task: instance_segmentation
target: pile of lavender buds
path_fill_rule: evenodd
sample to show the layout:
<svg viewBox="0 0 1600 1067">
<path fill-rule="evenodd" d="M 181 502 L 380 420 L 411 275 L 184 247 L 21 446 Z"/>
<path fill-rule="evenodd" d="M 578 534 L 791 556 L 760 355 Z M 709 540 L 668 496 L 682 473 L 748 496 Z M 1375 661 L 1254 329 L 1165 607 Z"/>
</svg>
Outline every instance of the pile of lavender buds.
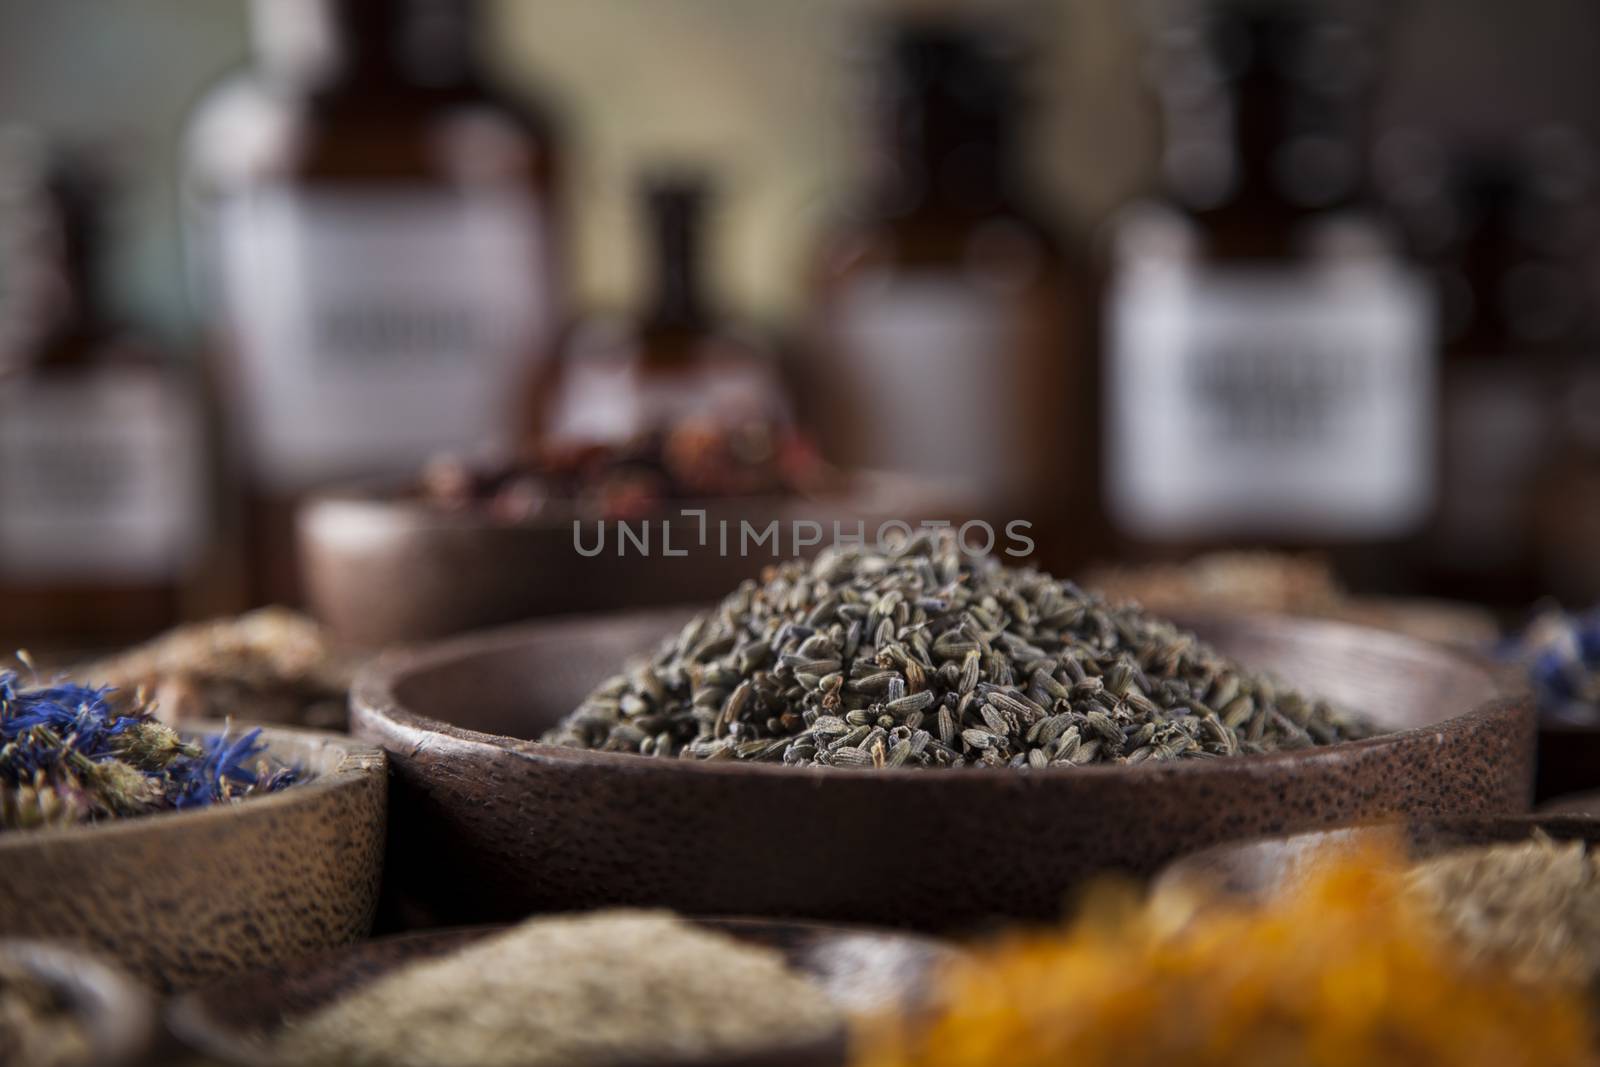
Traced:
<svg viewBox="0 0 1600 1067">
<path fill-rule="evenodd" d="M 812 563 L 790 562 L 770 569 L 761 583 L 747 581 L 715 609 L 697 616 L 654 655 L 601 685 L 544 740 L 563 746 L 664 757 L 768 761 L 800 766 L 1041 768 L 1230 756 L 1332 743 L 1375 733 L 1372 725 L 1236 665 L 1193 636 L 1131 604 L 1111 604 L 1037 570 L 1003 567 L 996 558 L 966 554 L 952 535 L 923 532 L 888 551 L 830 548 Z"/>
<path fill-rule="evenodd" d="M 115 690 L 64 683 L 27 686 L 15 671 L 0 671 L 0 831 L 62 826 L 230 802 L 283 788 L 297 781 L 301 773 L 269 756 L 256 728 L 232 738 L 228 732 L 190 742 L 154 718 L 152 706 L 137 695 L 125 700 Z"/>
<path fill-rule="evenodd" d="M 1578 725 L 1600 725 L 1600 607 L 1581 614 L 1569 614 L 1556 607 L 1539 613 L 1521 635 L 1502 646 L 1501 655 L 1525 667 L 1542 716 L 1549 720 Z"/>
</svg>

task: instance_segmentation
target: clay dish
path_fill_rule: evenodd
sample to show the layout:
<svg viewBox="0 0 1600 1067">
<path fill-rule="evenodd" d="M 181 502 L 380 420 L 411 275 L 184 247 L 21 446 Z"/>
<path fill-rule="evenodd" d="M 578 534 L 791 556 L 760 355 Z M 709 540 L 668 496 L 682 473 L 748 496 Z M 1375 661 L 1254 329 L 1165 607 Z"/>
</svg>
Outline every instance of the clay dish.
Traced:
<svg viewBox="0 0 1600 1067">
<path fill-rule="evenodd" d="M 1047 919 L 1059 914 L 1065 896 L 1089 875 L 1112 870 L 1147 877 L 1181 854 L 1222 842 L 1400 815 L 1419 817 L 1527 810 L 1532 780 L 1533 722 L 1527 702 L 1496 697 L 1489 673 L 1469 656 L 1439 646 L 1345 624 L 1254 615 L 1188 620 L 1225 653 L 1375 719 L 1396 732 L 1338 746 L 1237 758 L 1040 771 L 907 769 L 872 771 L 660 759 L 551 747 L 535 740 L 631 653 L 647 650 L 686 617 L 679 612 L 625 614 L 531 625 L 382 657 L 363 672 L 352 691 L 352 731 L 389 751 L 394 780 L 389 876 L 396 891 L 425 922 L 485 921 L 607 905 L 666 906 L 688 913 L 802 917 L 947 931 L 999 919 Z"/>
</svg>

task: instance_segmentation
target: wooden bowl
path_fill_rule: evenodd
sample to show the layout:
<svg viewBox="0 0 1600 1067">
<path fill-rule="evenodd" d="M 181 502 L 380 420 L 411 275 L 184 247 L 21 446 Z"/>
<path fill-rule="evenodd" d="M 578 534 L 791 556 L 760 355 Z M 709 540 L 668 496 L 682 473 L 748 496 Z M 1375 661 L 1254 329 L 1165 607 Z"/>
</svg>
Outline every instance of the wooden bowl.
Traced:
<svg viewBox="0 0 1600 1067">
<path fill-rule="evenodd" d="M 891 476 L 863 475 L 846 491 L 821 497 L 765 497 L 681 503 L 648 521 L 646 550 L 635 541 L 620 542 L 616 522 L 606 522 L 602 552 L 586 557 L 574 547 L 575 511 L 562 506 L 531 520 L 507 523 L 478 510 L 451 512 L 398 494 L 393 485 L 333 491 L 309 499 L 297 518 L 302 577 L 312 611 L 343 645 L 374 648 L 432 639 L 541 616 L 703 602 L 715 599 L 778 558 L 771 538 L 740 553 L 740 522 L 749 523 L 754 538 L 776 522 L 782 559 L 793 555 L 794 523 L 815 522 L 822 538 L 831 540 L 835 521 L 849 535 L 864 522 L 869 539 L 888 518 L 914 523 L 925 517 L 947 518 L 962 511 L 947 494 Z M 593 550 L 599 528 L 593 520 L 582 522 L 582 546 Z M 643 524 L 635 520 L 626 525 L 638 536 Z M 719 548 L 726 528 L 729 551 Z M 670 520 L 670 534 L 663 535 L 663 520 Z"/>
<path fill-rule="evenodd" d="M 482 926 L 397 935 L 338 949 L 178 997 L 169 1007 L 168 1022 L 174 1033 L 190 1047 L 222 1063 L 269 1067 L 283 1063 L 268 1048 L 273 1032 L 290 1019 L 319 1009 L 400 965 L 454 951 L 504 927 Z M 702 925 L 782 951 L 791 967 L 815 981 L 830 998 L 849 1011 L 914 1004 L 924 999 L 936 968 L 956 956 L 958 951 L 938 941 L 864 928 L 733 919 L 703 919 Z M 800 1067 L 843 1064 L 846 1050 L 843 1034 L 825 1041 L 716 1061 L 718 1067 Z"/>
<path fill-rule="evenodd" d="M 1538 814 L 1408 820 L 1278 836 L 1219 845 L 1177 860 L 1160 875 L 1158 887 L 1199 887 L 1249 899 L 1261 899 L 1302 872 L 1308 862 L 1326 848 L 1352 847 L 1397 839 L 1411 859 L 1419 860 L 1457 849 L 1525 840 L 1538 829 L 1557 840 L 1579 839 L 1592 844 L 1600 841 L 1600 820 L 1572 814 Z"/>
<path fill-rule="evenodd" d="M 0 936 L 54 939 L 100 950 L 158 989 L 182 989 L 355 940 L 370 929 L 383 863 L 386 805 L 384 753 L 341 736 L 269 727 L 261 735 L 273 753 L 314 773 L 314 778 L 281 791 L 231 805 L 151 815 L 76 827 L 0 834 Z M 221 730 L 218 724 L 198 724 L 183 731 L 190 736 Z"/>
<path fill-rule="evenodd" d="M 1148 876 L 1182 853 L 1222 841 L 1401 814 L 1416 816 L 1526 810 L 1531 783 L 1532 719 L 1526 703 L 1493 699 L 1490 677 L 1472 659 L 1442 647 L 1336 623 L 1249 616 L 1189 621 L 1224 652 L 1397 728 L 1396 734 L 1326 748 L 1228 759 L 1022 772 L 974 769 L 862 771 L 674 760 L 557 748 L 533 741 L 631 653 L 646 650 L 687 615 L 639 613 L 533 625 L 383 657 L 358 676 L 352 695 L 352 730 L 389 751 L 394 780 L 389 876 L 396 891 L 436 922 L 477 921 L 612 904 L 665 906 L 689 913 L 806 917 L 948 931 L 994 918 L 1049 919 L 1083 877 L 1110 869 Z"/>
<path fill-rule="evenodd" d="M 0 940 L 0 966 L 17 971 L 54 990 L 74 1024 L 84 1033 L 90 1054 L 79 1062 L 84 1067 L 131 1067 L 145 1062 L 153 1049 L 157 1033 L 155 1003 L 149 992 L 116 966 L 94 954 L 50 942 L 14 939 Z M 23 1063 L 14 1047 L 0 1050 L 6 1062 Z"/>
</svg>

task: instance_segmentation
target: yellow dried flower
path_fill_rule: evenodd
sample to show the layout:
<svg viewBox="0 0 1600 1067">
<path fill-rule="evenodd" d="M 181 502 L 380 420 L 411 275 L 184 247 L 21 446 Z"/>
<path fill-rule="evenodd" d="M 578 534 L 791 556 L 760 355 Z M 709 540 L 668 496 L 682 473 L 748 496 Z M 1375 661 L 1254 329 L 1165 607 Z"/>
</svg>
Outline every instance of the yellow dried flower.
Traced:
<svg viewBox="0 0 1600 1067">
<path fill-rule="evenodd" d="M 1593 1040 L 1581 993 L 1567 986 L 1529 984 L 1463 957 L 1404 889 L 1404 874 L 1389 855 L 1345 853 L 1329 859 L 1258 907 L 1167 892 L 1142 905 L 1129 893 L 1092 897 L 1079 920 L 1064 930 L 1021 935 L 999 942 L 943 975 L 929 1016 L 885 1020 L 865 1028 L 855 1057 L 858 1067 L 1070 1067 L 1182 1065 L 1189 1067 L 1384 1067 L 1504 1067 L 1595 1064 Z"/>
</svg>

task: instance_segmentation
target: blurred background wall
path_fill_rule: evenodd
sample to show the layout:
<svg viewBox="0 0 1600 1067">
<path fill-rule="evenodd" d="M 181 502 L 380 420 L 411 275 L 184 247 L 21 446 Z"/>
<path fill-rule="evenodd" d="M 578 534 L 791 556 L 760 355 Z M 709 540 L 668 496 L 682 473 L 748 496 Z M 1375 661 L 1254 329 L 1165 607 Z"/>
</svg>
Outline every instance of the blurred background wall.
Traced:
<svg viewBox="0 0 1600 1067">
<path fill-rule="evenodd" d="M 879 0 L 500 0 L 495 9 L 497 59 L 507 77 L 551 96 L 565 111 L 579 241 L 575 265 L 580 303 L 623 304 L 637 288 L 634 177 L 641 163 L 688 158 L 713 164 L 728 191 L 717 226 L 717 281 L 732 303 L 759 315 L 784 317 L 798 308 L 808 245 L 859 161 L 860 137 L 851 116 L 866 64 L 858 43 L 871 16 L 896 5 Z M 110 143 L 127 178 L 115 251 L 116 292 L 129 311 L 181 339 L 192 319 L 184 293 L 175 187 L 180 129 L 187 109 L 208 86 L 247 57 L 248 18 L 243 0 L 0 0 L 0 124 L 27 123 L 59 139 Z M 1503 141 L 1537 124 L 1560 119 L 1600 136 L 1600 74 L 1591 62 L 1600 32 L 1600 5 L 1584 0 L 1412 0 L 1390 7 L 1392 45 L 1379 104 L 1380 128 L 1425 127 L 1465 141 Z M 1157 131 L 1143 91 L 1139 4 L 1120 0 L 1035 0 L 974 5 L 1000 9 L 1031 27 L 1037 112 L 1027 135 L 1040 189 L 1058 215 L 1088 227 L 1151 180 Z"/>
</svg>

